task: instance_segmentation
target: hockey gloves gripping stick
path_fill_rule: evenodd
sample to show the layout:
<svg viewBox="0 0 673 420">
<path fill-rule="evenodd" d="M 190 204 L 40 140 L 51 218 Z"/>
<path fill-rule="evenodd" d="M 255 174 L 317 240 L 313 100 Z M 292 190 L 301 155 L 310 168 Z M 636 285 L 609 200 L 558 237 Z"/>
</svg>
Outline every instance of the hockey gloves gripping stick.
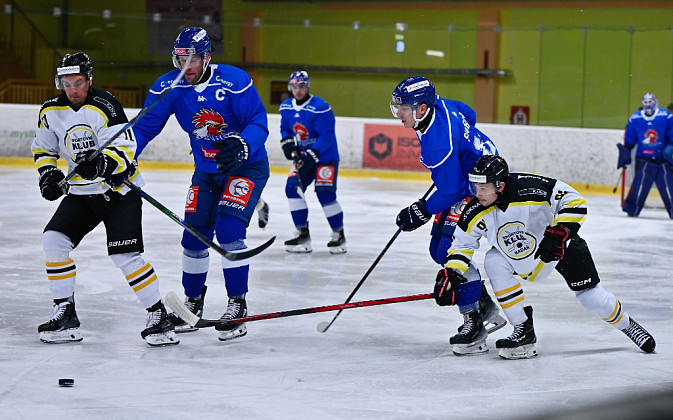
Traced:
<svg viewBox="0 0 673 420">
<path fill-rule="evenodd" d="M 459 298 L 457 289 L 460 284 L 467 281 L 463 275 L 454 269 L 446 268 L 442 268 L 438 273 L 436 278 L 433 296 L 438 306 L 451 306 L 456 304 Z"/>
<path fill-rule="evenodd" d="M 426 201 L 422 198 L 409 206 L 401 210 L 397 216 L 396 221 L 397 226 L 401 228 L 405 231 L 412 231 L 417 229 L 425 224 L 432 218 L 432 214 L 429 213 L 426 208 Z"/>
<path fill-rule="evenodd" d="M 250 154 L 249 147 L 246 141 L 238 135 L 229 135 L 223 139 L 214 141 L 212 144 L 213 147 L 219 150 L 215 156 L 215 160 L 219 172 L 223 174 L 228 174 L 248 161 Z"/>
<path fill-rule="evenodd" d="M 560 223 L 554 226 L 548 226 L 545 230 L 544 235 L 534 256 L 535 258 L 539 257 L 542 262 L 547 263 L 554 261 L 558 261 L 563 258 L 568 240 L 570 235 L 570 231 L 564 225 Z"/>
<path fill-rule="evenodd" d="M 312 171 L 320 160 L 320 155 L 318 151 L 314 149 L 310 148 L 305 151 L 301 151 L 294 156 L 293 161 L 298 173 L 299 173 L 300 177 L 307 172 Z"/>
<path fill-rule="evenodd" d="M 54 166 L 50 165 L 40 171 L 39 184 L 41 194 L 47 201 L 53 201 L 68 193 L 69 185 L 67 182 L 62 184 L 60 183 L 66 178 L 63 172 Z"/>
<path fill-rule="evenodd" d="M 75 160 L 80 163 L 77 165 L 74 171 L 87 180 L 93 180 L 100 177 L 108 179 L 117 166 L 117 162 L 113 159 L 103 153 L 98 154 L 94 156 L 95 152 L 93 149 L 85 152 L 81 152 L 77 154 Z"/>
<path fill-rule="evenodd" d="M 295 155 L 299 154 L 300 150 L 295 141 L 293 137 L 286 137 L 281 140 L 281 147 L 285 156 L 286 160 L 293 160 Z"/>
</svg>

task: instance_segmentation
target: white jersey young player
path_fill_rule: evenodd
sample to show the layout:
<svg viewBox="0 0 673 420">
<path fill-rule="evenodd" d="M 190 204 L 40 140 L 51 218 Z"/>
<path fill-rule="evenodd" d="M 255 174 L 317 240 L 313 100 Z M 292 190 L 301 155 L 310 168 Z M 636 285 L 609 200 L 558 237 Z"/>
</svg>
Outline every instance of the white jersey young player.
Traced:
<svg viewBox="0 0 673 420">
<path fill-rule="evenodd" d="M 509 173 L 507 164 L 501 156 L 482 156 L 470 172 L 469 178 L 477 194 L 468 203 L 461 215 L 445 268 L 438 275 L 435 291 L 435 296 L 439 303 L 450 297 L 457 285 L 465 281 L 464 275 L 482 236 L 493 246 L 486 254 L 484 266 L 496 296 L 514 330 L 510 336 L 496 341 L 500 356 L 506 359 L 528 358 L 538 355 L 535 347 L 536 337 L 533 326 L 532 306 L 524 306 L 524 294 L 519 282 L 521 278 L 531 281 L 544 278 L 554 269 L 560 273 L 583 306 L 623 332 L 646 353 L 654 352 L 655 346 L 654 338 L 628 315 L 617 298 L 601 286 L 598 274 L 586 242 L 577 233 L 586 218 L 587 206 L 585 198 L 563 181 L 527 173 Z"/>
</svg>

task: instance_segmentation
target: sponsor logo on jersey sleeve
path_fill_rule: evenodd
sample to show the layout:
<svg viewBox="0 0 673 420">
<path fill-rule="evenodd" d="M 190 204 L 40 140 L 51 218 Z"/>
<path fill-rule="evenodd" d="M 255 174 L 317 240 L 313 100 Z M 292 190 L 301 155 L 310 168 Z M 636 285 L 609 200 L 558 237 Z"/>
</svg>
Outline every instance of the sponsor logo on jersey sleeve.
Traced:
<svg viewBox="0 0 673 420">
<path fill-rule="evenodd" d="M 192 213 L 196 212 L 199 187 L 197 186 L 190 186 L 187 196 L 185 207 L 185 213 Z"/>
<path fill-rule="evenodd" d="M 318 166 L 315 183 L 316 183 L 316 186 L 333 186 L 334 182 L 335 170 L 334 166 L 326 165 L 321 165 L 323 166 Z"/>
<path fill-rule="evenodd" d="M 536 247 L 536 238 L 530 234 L 526 232 L 525 226 L 522 222 L 514 221 L 505 224 L 498 229 L 497 238 L 499 248 L 510 258 L 516 260 L 520 260 L 532 255 L 532 254 Z"/>
<path fill-rule="evenodd" d="M 223 192 L 219 205 L 222 205 L 242 210 L 247 206 L 254 187 L 254 182 L 247 178 L 243 177 L 230 177 L 228 180 Z"/>
</svg>

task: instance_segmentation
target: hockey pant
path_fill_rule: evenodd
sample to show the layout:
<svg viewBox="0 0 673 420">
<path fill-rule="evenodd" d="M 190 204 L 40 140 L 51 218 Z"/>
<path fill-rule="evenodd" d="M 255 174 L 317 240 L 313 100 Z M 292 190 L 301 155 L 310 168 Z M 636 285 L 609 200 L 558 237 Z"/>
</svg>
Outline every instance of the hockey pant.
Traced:
<svg viewBox="0 0 673 420">
<path fill-rule="evenodd" d="M 297 229 L 306 227 L 308 220 L 308 207 L 303 193 L 313 181 L 314 177 L 305 177 L 300 180 L 298 176 L 294 172 L 288 177 L 285 191 L 294 225 Z M 323 211 L 333 232 L 343 229 L 343 211 L 337 199 L 336 190 L 336 173 L 331 184 L 325 182 L 315 186 L 316 195 L 322 207 Z M 319 172 L 322 165 L 315 171 Z M 298 189 L 302 191 L 302 195 L 300 195 Z"/>
<path fill-rule="evenodd" d="M 76 281 L 76 265 L 70 257 L 70 253 L 74 247 L 72 241 L 64 233 L 48 230 L 43 233 L 43 248 L 46 259 L 46 270 L 52 296 L 54 300 L 67 298 L 73 295 Z M 143 306 L 149 308 L 161 299 L 157 276 L 152 266 L 144 261 L 138 251 L 118 254 L 111 254 L 110 257 L 115 265 L 120 269 L 126 278 L 128 284 L 132 289 Z"/>
<path fill-rule="evenodd" d="M 671 166 L 668 162 L 658 163 L 654 163 L 649 159 L 637 157 L 635 165 L 635 175 L 631 186 L 623 204 L 623 211 L 632 216 L 638 216 L 644 205 L 653 183 L 656 183 L 657 188 L 670 218 L 673 218 L 673 175 Z"/>
</svg>

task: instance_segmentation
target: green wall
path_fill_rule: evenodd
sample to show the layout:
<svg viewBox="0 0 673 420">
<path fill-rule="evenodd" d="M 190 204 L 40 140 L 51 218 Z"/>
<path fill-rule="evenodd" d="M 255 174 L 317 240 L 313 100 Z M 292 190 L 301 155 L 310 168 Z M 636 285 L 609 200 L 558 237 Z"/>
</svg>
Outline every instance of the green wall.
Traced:
<svg viewBox="0 0 673 420">
<path fill-rule="evenodd" d="M 649 9 L 638 8 L 639 2 L 619 2 L 621 8 L 551 8 L 560 2 L 526 2 L 526 9 L 509 2 L 510 8 L 500 9 L 500 52 L 496 67 L 511 71 L 511 76 L 497 79 L 496 123 L 509 123 L 510 106 L 525 105 L 530 107 L 531 124 L 577 127 L 622 128 L 646 91 L 653 91 L 664 108 L 673 98 L 673 2 L 647 2 Z M 276 2 L 223 0 L 222 16 L 224 53 L 214 57 L 215 61 L 233 63 L 241 62 L 242 13 L 253 12 L 259 19 L 259 60 L 263 63 L 277 65 L 307 65 L 431 69 L 470 69 L 476 67 L 478 2 L 421 2 L 416 9 L 408 2 L 325 2 L 295 1 Z M 102 8 L 84 0 L 68 0 L 67 40 L 63 39 L 63 20 L 52 15 L 52 7 L 63 7 L 63 0 L 19 0 L 19 4 L 61 51 L 86 50 L 94 59 L 96 80 L 108 83 L 135 83 L 149 86 L 157 76 L 171 69 L 170 48 L 181 22 L 177 20 L 159 23 L 175 27 L 175 35 L 166 38 L 166 54 L 149 55 L 147 45 L 149 23 L 144 1 L 120 0 L 104 6 L 112 11 L 112 19 L 102 19 Z M 389 93 L 401 79 L 414 73 L 381 74 L 311 70 L 312 92 L 328 100 L 338 116 L 389 118 Z M 439 94 L 473 105 L 475 77 L 426 74 L 436 85 Z M 249 69 L 256 76 L 256 85 L 269 112 L 277 112 L 277 106 L 270 104 L 271 81 L 286 81 L 291 69 Z M 396 36 L 404 36 L 406 48 L 402 54 L 395 51 Z M 443 57 L 426 55 L 427 50 L 442 51 Z M 405 31 L 396 30 L 397 21 L 406 23 Z"/>
</svg>

